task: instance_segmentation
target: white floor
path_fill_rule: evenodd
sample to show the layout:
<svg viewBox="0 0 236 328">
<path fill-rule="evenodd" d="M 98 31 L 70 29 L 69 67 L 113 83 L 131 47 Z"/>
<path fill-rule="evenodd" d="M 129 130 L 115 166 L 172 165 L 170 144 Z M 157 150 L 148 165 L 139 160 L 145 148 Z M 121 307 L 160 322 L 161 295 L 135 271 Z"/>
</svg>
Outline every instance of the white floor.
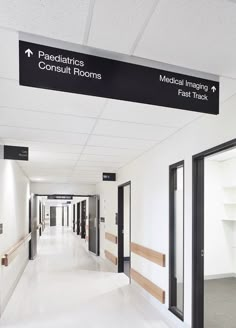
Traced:
<svg viewBox="0 0 236 328">
<path fill-rule="evenodd" d="M 67 228 L 61 229 L 52 227 L 46 230 L 40 239 L 38 255 L 36 261 L 30 261 L 0 321 L 1 327 L 17 328 L 56 327 L 70 328 L 74 327 L 97 328 L 119 327 L 126 328 L 130 327 L 141 328 L 170 328 L 158 311 L 143 298 L 133 287 L 128 284 L 128 279 L 125 275 L 112 272 L 110 265 L 101 259 L 92 255 L 87 252 L 85 242 L 75 235 Z"/>
</svg>

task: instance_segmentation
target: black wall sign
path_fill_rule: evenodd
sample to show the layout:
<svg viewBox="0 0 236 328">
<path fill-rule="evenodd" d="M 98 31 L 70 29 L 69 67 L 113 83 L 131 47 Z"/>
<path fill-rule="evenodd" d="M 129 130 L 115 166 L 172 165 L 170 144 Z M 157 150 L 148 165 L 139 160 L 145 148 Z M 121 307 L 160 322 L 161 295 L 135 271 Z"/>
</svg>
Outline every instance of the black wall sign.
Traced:
<svg viewBox="0 0 236 328">
<path fill-rule="evenodd" d="M 103 173 L 103 181 L 116 181 L 116 173 Z"/>
<path fill-rule="evenodd" d="M 29 157 L 29 151 L 28 147 L 24 147 L 14 146 L 4 145 L 4 159 L 13 160 L 15 160 L 28 161 Z"/>
<path fill-rule="evenodd" d="M 181 109 L 192 111 L 214 114 L 219 114 L 219 83 L 214 81 L 144 66 L 119 61 L 75 52 L 22 41 L 19 41 L 19 51 L 20 85 L 54 90 L 115 99 Z"/>
<path fill-rule="evenodd" d="M 49 195 L 47 198 L 47 199 L 52 200 L 72 200 L 73 198 L 73 196 L 71 195 Z"/>
</svg>

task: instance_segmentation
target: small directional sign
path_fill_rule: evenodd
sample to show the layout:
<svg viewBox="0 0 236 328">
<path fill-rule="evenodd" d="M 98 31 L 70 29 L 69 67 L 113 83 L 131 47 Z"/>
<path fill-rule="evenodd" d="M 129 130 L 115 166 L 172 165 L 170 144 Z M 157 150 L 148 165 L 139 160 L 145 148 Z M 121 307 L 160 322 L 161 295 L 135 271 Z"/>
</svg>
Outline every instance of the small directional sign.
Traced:
<svg viewBox="0 0 236 328">
<path fill-rule="evenodd" d="M 5 146 L 1 146 L 3 150 L 2 154 L 3 154 L 2 158 L 4 159 L 13 160 L 24 161 L 28 161 L 29 157 L 29 148 L 27 147 L 23 147 L 15 146 L 3 145 Z"/>
<path fill-rule="evenodd" d="M 116 173 L 103 173 L 103 181 L 116 181 Z"/>
<path fill-rule="evenodd" d="M 107 98 L 174 108 L 212 114 L 219 114 L 219 82 L 215 81 L 156 68 L 139 65 L 71 51 L 61 49 L 23 41 L 19 41 L 20 79 L 20 85 L 54 90 Z"/>
</svg>

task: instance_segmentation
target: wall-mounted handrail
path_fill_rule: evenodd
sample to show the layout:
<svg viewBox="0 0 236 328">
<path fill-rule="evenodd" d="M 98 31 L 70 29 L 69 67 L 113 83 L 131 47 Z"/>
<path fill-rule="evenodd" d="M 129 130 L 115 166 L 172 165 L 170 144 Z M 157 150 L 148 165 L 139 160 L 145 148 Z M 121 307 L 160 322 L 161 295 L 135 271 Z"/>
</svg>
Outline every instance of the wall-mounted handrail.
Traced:
<svg viewBox="0 0 236 328">
<path fill-rule="evenodd" d="M 19 254 L 21 247 L 28 243 L 31 239 L 31 233 L 30 233 L 23 238 L 17 243 L 9 249 L 8 250 L 2 257 L 1 262 L 2 265 L 7 266 L 11 263 L 14 258 Z"/>
</svg>

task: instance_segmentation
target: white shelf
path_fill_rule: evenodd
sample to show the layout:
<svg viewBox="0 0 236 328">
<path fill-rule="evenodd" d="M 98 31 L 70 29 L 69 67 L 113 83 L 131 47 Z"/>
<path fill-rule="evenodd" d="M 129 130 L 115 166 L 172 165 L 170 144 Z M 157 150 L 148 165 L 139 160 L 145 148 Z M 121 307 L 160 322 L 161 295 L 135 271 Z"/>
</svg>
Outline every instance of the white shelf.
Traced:
<svg viewBox="0 0 236 328">
<path fill-rule="evenodd" d="M 223 218 L 222 221 L 235 221 L 236 223 L 236 217 L 234 218 Z"/>
<path fill-rule="evenodd" d="M 224 205 L 236 205 L 236 202 L 224 202 Z"/>
</svg>

